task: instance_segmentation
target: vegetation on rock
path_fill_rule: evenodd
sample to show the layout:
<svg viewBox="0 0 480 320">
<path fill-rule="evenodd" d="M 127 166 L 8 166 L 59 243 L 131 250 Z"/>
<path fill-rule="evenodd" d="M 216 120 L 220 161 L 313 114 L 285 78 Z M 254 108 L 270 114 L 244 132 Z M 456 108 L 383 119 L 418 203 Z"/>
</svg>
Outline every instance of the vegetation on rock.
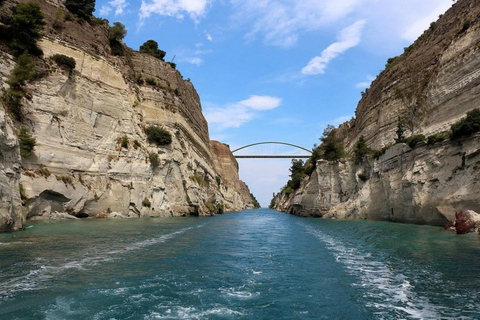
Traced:
<svg viewBox="0 0 480 320">
<path fill-rule="evenodd" d="M 65 4 L 66 8 L 72 13 L 76 15 L 81 19 L 87 20 L 88 21 L 91 19 L 92 15 L 95 10 L 95 0 L 65 0 L 64 4 Z"/>
<path fill-rule="evenodd" d="M 118 22 L 114 22 L 113 26 L 109 26 L 109 43 L 111 48 L 112 54 L 118 56 L 122 56 L 125 54 L 123 46 L 121 42 L 126 35 L 127 31 L 125 27 L 122 23 Z"/>
<path fill-rule="evenodd" d="M 149 161 L 152 168 L 154 171 L 160 165 L 160 161 L 157 153 L 150 152 L 148 156 Z"/>
<path fill-rule="evenodd" d="M 42 50 L 38 47 L 36 42 L 41 36 L 41 32 L 45 24 L 44 20 L 44 16 L 38 3 L 30 2 L 25 3 L 20 3 L 12 9 L 13 13 L 12 18 L 5 24 L 9 25 L 3 35 L 9 48 L 15 56 L 19 56 L 26 51 L 33 55 L 38 56 L 42 55 Z"/>
<path fill-rule="evenodd" d="M 477 109 L 472 110 L 467 113 L 466 117 L 455 123 L 451 126 L 452 134 L 452 139 L 459 139 L 463 137 L 467 137 L 475 133 L 480 131 L 480 108 L 475 108 Z"/>
<path fill-rule="evenodd" d="M 336 138 L 336 129 L 332 125 L 328 125 L 326 129 L 324 130 L 323 135 L 320 139 L 323 143 L 319 146 L 321 153 L 321 157 L 326 160 L 331 161 L 340 159 L 345 157 L 345 153 L 343 144 L 340 139 Z"/>
<path fill-rule="evenodd" d="M 139 51 L 143 53 L 146 53 L 163 61 L 166 54 L 166 52 L 162 50 L 158 49 L 158 44 L 156 41 L 152 40 L 147 40 L 144 44 L 140 46 Z"/>
<path fill-rule="evenodd" d="M 369 154 L 371 150 L 368 147 L 365 140 L 364 136 L 362 134 L 359 139 L 355 145 L 354 153 L 355 159 L 355 163 L 358 164 L 362 162 L 365 157 Z"/>
<path fill-rule="evenodd" d="M 29 132 L 28 128 L 24 127 L 21 127 L 19 135 L 20 153 L 22 159 L 25 158 L 29 157 L 33 152 L 36 144 L 36 140 Z"/>
<path fill-rule="evenodd" d="M 250 196 L 252 200 L 252 202 L 254 206 L 254 208 L 259 208 L 261 207 L 258 201 L 252 193 L 250 193 Z"/>
<path fill-rule="evenodd" d="M 149 143 L 153 143 L 159 146 L 169 145 L 172 141 L 172 137 L 170 133 L 167 131 L 159 127 L 155 126 L 150 126 L 145 129 L 146 136 L 147 134 L 147 139 Z"/>
<path fill-rule="evenodd" d="M 290 169 L 289 169 L 291 173 L 290 175 L 290 179 L 287 183 L 287 188 L 291 188 L 293 190 L 297 190 L 300 186 L 301 182 L 305 176 L 304 162 L 300 159 L 292 159 L 292 164 Z"/>
<path fill-rule="evenodd" d="M 35 69 L 35 63 L 26 51 L 18 58 L 17 62 L 10 75 L 8 80 L 6 82 L 10 87 L 5 90 L 3 99 L 8 109 L 17 121 L 23 121 L 23 110 L 22 99 L 28 95 L 24 87 L 27 81 L 35 77 L 36 74 Z"/>
<path fill-rule="evenodd" d="M 74 58 L 61 54 L 55 54 L 50 58 L 54 61 L 59 65 L 64 66 L 72 70 L 76 67 L 76 62 Z"/>
<path fill-rule="evenodd" d="M 419 135 L 415 135 L 408 137 L 410 138 L 405 139 L 405 143 L 409 145 L 412 148 L 414 148 L 419 142 L 426 141 L 426 137 L 422 134 L 417 134 Z"/>
<path fill-rule="evenodd" d="M 142 206 L 150 208 L 151 207 L 151 203 L 149 199 L 148 198 L 144 198 L 142 202 Z"/>
</svg>

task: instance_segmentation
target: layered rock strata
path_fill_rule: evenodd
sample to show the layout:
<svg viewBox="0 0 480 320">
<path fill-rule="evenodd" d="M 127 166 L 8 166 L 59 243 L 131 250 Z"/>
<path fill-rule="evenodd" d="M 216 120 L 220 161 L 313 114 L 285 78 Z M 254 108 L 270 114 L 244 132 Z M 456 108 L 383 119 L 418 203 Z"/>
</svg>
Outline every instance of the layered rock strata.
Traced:
<svg viewBox="0 0 480 320">
<path fill-rule="evenodd" d="M 405 144 L 398 144 L 391 148 L 377 160 L 370 158 L 357 165 L 353 160 L 333 161 L 318 160 L 316 169 L 297 192 L 290 196 L 279 193 L 276 200 L 277 209 L 296 215 L 346 219 L 365 219 L 443 225 L 448 221 L 455 221 L 455 211 L 470 209 L 478 212 L 480 208 L 480 201 L 477 191 L 480 187 L 480 133 L 461 143 L 452 142 L 448 140 L 431 146 L 424 143 L 413 149 Z"/>
<path fill-rule="evenodd" d="M 476 135 L 460 142 L 445 141 L 431 145 L 421 144 L 412 149 L 404 143 L 394 145 L 399 123 L 406 128 L 406 137 L 416 134 L 431 135 L 445 132 L 469 111 L 479 107 L 480 84 L 480 8 L 476 0 L 460 0 L 426 30 L 422 36 L 400 56 L 391 59 L 384 70 L 364 93 L 355 113 L 356 117 L 338 127 L 337 134 L 343 141 L 347 151 L 351 154 L 358 139 L 363 136 L 372 149 L 388 149 L 379 159 L 368 158 L 360 166 L 348 159 L 331 162 L 320 160 L 311 176 L 305 179 L 300 188 L 291 194 L 279 193 L 273 202 L 276 209 L 300 215 L 358 219 L 386 220 L 413 223 L 442 224 L 448 220 L 454 220 L 455 211 L 471 209 L 478 212 L 480 208 L 479 186 L 480 138 Z"/>
<path fill-rule="evenodd" d="M 170 65 L 149 55 L 127 49 L 124 58 L 109 55 L 107 25 L 96 26 L 67 22 L 60 31 L 52 28 L 48 17 L 58 10 L 64 10 L 63 5 L 55 1 L 41 2 L 41 6 L 48 22 L 45 34 L 39 45 L 44 54 L 42 60 L 46 71 L 43 77 L 27 84 L 30 99 L 23 101 L 26 117 L 23 125 L 28 126 L 37 142 L 33 155 L 21 161 L 13 122 L 5 114 L 5 107 L 0 105 L 0 198 L 0 229 L 17 229 L 22 227 L 22 221 L 29 218 L 59 216 L 56 212 L 65 213 L 79 217 L 110 216 L 159 216 L 208 215 L 223 211 L 239 210 L 251 207 L 251 198 L 247 187 L 238 179 L 238 165 L 227 147 L 209 140 L 208 127 L 201 110 L 200 100 L 191 82 L 185 79 Z M 172 143 L 160 147 L 148 142 L 145 129 L 150 126 L 161 127 L 172 135 Z M 15 63 L 13 57 L 3 53 L 0 62 L 1 85 L 7 89 L 6 80 Z M 71 71 L 59 66 L 48 58 L 55 54 L 62 54 L 75 59 L 76 67 Z M 22 188 L 23 206 L 19 195 Z"/>
</svg>

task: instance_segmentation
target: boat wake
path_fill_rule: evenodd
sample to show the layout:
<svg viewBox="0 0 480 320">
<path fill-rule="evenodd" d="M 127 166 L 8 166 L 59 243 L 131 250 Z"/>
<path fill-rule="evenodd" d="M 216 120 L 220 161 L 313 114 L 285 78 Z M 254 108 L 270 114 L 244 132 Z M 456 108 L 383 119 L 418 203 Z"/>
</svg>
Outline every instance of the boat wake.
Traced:
<svg viewBox="0 0 480 320">
<path fill-rule="evenodd" d="M 177 231 L 134 243 L 115 250 L 104 251 L 90 250 L 95 252 L 91 254 L 87 251 L 81 258 L 56 265 L 39 265 L 38 261 L 28 273 L 24 275 L 8 279 L 0 284 L 0 301 L 9 300 L 19 293 L 28 291 L 39 290 L 51 285 L 51 281 L 59 275 L 69 270 L 83 270 L 88 269 L 99 264 L 114 261 L 131 252 L 140 250 L 147 247 L 163 243 L 180 235 L 194 228 L 188 227 Z M 204 225 L 194 227 L 201 227 Z"/>
</svg>

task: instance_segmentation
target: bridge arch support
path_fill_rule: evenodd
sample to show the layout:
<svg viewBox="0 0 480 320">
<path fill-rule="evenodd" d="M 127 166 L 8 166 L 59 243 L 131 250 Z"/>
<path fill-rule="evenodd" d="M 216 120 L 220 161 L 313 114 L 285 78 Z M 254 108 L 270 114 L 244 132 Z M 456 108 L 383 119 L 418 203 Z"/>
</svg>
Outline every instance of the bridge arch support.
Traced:
<svg viewBox="0 0 480 320">
<path fill-rule="evenodd" d="M 265 141 L 267 142 L 260 142 L 249 144 L 231 151 L 233 155 L 237 158 L 308 158 L 312 153 L 312 151 L 304 147 L 289 143 L 283 142 L 269 141 Z M 298 156 L 293 155 L 291 156 L 281 155 L 277 156 L 273 155 L 265 156 L 245 156 L 235 155 L 234 153 L 241 150 L 254 146 L 260 145 L 264 145 L 267 144 L 273 144 L 290 146 L 308 152 L 308 155 Z"/>
</svg>

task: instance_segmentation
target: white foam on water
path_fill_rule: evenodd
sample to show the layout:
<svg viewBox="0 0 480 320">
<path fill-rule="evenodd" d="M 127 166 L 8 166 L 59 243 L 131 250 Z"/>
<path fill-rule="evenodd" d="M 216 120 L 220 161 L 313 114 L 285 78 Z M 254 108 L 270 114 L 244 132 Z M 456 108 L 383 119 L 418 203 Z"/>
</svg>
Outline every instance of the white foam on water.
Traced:
<svg viewBox="0 0 480 320">
<path fill-rule="evenodd" d="M 160 308 L 164 308 L 166 310 L 163 312 L 154 311 L 144 316 L 144 320 L 167 319 L 208 319 L 211 315 L 222 316 L 241 316 L 245 315 L 242 312 L 236 311 L 226 307 L 220 306 L 214 306 L 206 310 L 200 310 L 194 307 L 172 306 L 165 307 L 160 305 Z"/>
<path fill-rule="evenodd" d="M 251 292 L 247 290 L 241 290 L 245 288 L 221 288 L 220 290 L 223 294 L 228 296 L 231 297 L 243 300 L 250 299 L 250 298 L 258 296 L 260 294 L 257 292 Z"/>
<path fill-rule="evenodd" d="M 308 232 L 324 243 L 330 252 L 332 252 L 337 262 L 341 263 L 350 275 L 354 276 L 359 281 L 353 285 L 362 289 L 363 297 L 368 299 L 367 307 L 373 308 L 376 315 L 381 319 L 392 317 L 391 312 L 392 309 L 398 311 L 398 317 L 407 317 L 411 319 L 446 319 L 441 312 L 444 308 L 440 306 L 432 305 L 426 297 L 419 296 L 413 291 L 414 287 L 408 277 L 391 269 L 388 265 L 381 261 L 376 260 L 371 254 L 364 252 L 359 248 L 348 247 L 340 240 L 326 234 L 309 226 L 305 226 Z"/>
<path fill-rule="evenodd" d="M 48 265 L 42 265 L 30 271 L 25 275 L 12 278 L 0 283 L 0 300 L 8 300 L 17 293 L 26 291 L 39 290 L 50 285 L 49 281 L 65 271 L 73 269 L 80 270 L 84 270 L 101 263 L 110 262 L 119 259 L 119 255 L 130 253 L 128 252 L 139 250 L 146 247 L 162 243 L 188 231 L 194 227 L 188 227 L 177 231 L 135 243 L 122 248 L 105 252 L 97 252 L 92 256 L 85 254 L 82 259 L 66 262 L 58 266 Z"/>
</svg>

